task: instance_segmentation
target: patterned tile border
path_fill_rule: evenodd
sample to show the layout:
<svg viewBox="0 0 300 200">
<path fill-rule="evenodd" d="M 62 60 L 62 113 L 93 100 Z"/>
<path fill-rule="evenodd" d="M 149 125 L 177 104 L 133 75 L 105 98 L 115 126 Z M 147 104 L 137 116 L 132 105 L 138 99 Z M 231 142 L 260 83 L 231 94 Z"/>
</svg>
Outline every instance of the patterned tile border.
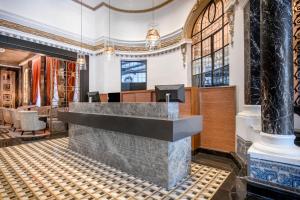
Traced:
<svg viewBox="0 0 300 200">
<path fill-rule="evenodd" d="M 68 149 L 68 138 L 63 138 L 14 146 L 0 149 L 0 199 L 105 199 L 116 199 L 120 200 L 124 199 L 137 200 L 142 199 L 155 200 L 162 199 L 166 200 L 185 199 L 211 199 L 225 180 L 229 176 L 230 172 L 194 163 L 192 165 L 191 176 L 184 180 L 176 187 L 169 191 L 143 180 L 139 179 L 76 153 Z"/>
<path fill-rule="evenodd" d="M 293 191 L 300 192 L 300 166 L 293 165 L 277 162 L 270 161 L 254 158 L 249 158 L 248 168 L 248 172 L 249 176 L 251 179 L 261 181 L 265 183 L 269 183 L 273 184 L 277 186 L 280 186 Z"/>
</svg>

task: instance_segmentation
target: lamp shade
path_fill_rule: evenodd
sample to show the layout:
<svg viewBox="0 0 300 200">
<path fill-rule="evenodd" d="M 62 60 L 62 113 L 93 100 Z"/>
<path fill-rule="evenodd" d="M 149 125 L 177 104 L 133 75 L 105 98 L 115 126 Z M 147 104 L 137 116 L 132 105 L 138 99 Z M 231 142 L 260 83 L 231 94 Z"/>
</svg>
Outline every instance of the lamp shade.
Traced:
<svg viewBox="0 0 300 200">
<path fill-rule="evenodd" d="M 77 59 L 76 64 L 79 66 L 80 70 L 86 70 L 87 69 L 86 65 L 86 61 L 85 56 L 86 55 L 78 53 L 77 55 Z"/>
</svg>

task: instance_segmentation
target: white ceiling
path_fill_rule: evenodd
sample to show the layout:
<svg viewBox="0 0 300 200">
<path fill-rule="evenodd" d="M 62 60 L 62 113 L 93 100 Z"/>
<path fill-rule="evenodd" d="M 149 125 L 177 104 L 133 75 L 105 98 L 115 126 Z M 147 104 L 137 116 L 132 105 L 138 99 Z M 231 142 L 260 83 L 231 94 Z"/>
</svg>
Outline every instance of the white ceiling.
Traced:
<svg viewBox="0 0 300 200">
<path fill-rule="evenodd" d="M 152 0 L 111 0 L 111 6 L 122 9 L 129 10 L 142 10 L 152 8 Z M 108 4 L 110 2 L 107 0 L 83 0 L 83 4 L 84 3 L 92 7 L 95 7 L 104 2 L 104 3 Z M 168 0 L 154 0 L 155 5 L 158 5 Z"/>
</svg>

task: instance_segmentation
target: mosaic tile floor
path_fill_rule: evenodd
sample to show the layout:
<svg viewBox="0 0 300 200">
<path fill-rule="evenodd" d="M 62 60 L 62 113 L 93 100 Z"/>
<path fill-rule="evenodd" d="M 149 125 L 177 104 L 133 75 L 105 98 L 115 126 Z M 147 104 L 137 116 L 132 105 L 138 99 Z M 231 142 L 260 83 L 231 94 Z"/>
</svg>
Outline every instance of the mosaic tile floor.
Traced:
<svg viewBox="0 0 300 200">
<path fill-rule="evenodd" d="M 198 164 L 193 163 L 191 175 L 174 189 L 168 191 L 165 189 L 127 174 L 115 169 L 90 159 L 67 149 L 68 138 L 56 139 L 2 148 L 0 150 L 0 199 L 65 199 L 113 199 L 124 200 L 122 199 L 138 200 L 145 199 L 152 200 L 165 199 L 163 200 L 188 199 L 211 199 L 218 189 L 226 179 L 230 173 L 226 171 Z"/>
</svg>

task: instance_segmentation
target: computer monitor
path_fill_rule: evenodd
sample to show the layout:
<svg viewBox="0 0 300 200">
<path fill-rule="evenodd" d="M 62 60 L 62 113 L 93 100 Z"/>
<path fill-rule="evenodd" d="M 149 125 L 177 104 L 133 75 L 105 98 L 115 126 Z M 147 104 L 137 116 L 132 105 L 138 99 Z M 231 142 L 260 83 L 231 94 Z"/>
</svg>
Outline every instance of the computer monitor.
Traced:
<svg viewBox="0 0 300 200">
<path fill-rule="evenodd" d="M 92 102 L 100 102 L 100 99 L 99 92 L 88 92 L 88 98 L 92 97 L 90 98 L 92 98 Z"/>
<path fill-rule="evenodd" d="M 172 102 L 180 102 L 184 103 L 185 101 L 185 93 L 184 84 L 181 84 L 177 85 L 159 85 L 155 86 L 156 102 L 166 102 L 166 95 L 169 94 L 169 101 Z"/>
<path fill-rule="evenodd" d="M 108 102 L 120 102 L 120 93 L 108 93 Z"/>
</svg>

